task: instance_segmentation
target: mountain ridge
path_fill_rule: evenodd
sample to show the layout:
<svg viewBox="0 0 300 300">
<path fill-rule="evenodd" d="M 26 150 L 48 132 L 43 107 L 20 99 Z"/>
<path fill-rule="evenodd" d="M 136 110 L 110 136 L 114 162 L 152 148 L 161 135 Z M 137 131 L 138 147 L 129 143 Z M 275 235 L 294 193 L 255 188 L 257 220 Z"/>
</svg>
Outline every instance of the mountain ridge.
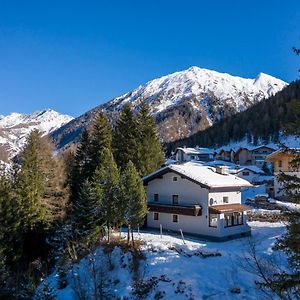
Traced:
<svg viewBox="0 0 300 300">
<path fill-rule="evenodd" d="M 44 110 L 37 111 L 30 114 L 23 114 L 14 112 L 6 116 L 0 116 L 0 160 L 6 161 L 11 158 L 15 155 L 22 149 L 25 144 L 27 137 L 31 130 L 36 129 L 40 130 L 44 136 L 45 135 L 48 134 L 59 128 L 73 119 L 74 118 L 68 115 L 61 114 L 51 109 L 42 109 Z"/>
<path fill-rule="evenodd" d="M 223 118 L 237 113 L 243 111 L 263 99 L 268 98 L 282 89 L 287 83 L 270 75 L 264 73 L 260 73 L 254 78 L 245 78 L 202 68 L 193 66 L 185 70 L 169 74 L 149 81 L 133 90 L 115 98 L 90 110 L 52 133 L 51 135 L 59 148 L 64 148 L 68 143 L 77 142 L 83 129 L 91 123 L 91 121 L 98 110 L 103 110 L 113 123 L 117 119 L 119 111 L 125 104 L 130 103 L 134 110 L 138 111 L 142 102 L 148 103 L 150 110 L 158 125 L 160 135 L 163 142 L 168 142 L 187 137 L 200 130 L 204 130 L 216 122 Z"/>
</svg>

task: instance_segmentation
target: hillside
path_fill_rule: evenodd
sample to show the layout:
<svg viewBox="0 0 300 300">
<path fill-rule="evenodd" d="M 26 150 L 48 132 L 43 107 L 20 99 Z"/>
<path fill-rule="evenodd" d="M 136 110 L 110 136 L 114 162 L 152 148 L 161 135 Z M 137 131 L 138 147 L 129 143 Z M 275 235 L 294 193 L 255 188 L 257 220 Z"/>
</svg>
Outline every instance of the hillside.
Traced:
<svg viewBox="0 0 300 300">
<path fill-rule="evenodd" d="M 190 146 L 219 147 L 241 141 L 246 141 L 255 145 L 260 142 L 267 144 L 270 142 L 276 143 L 280 141 L 280 132 L 284 131 L 288 124 L 296 122 L 300 120 L 300 81 L 295 81 L 273 96 L 254 105 L 245 111 L 227 118 L 223 119 L 204 131 L 200 131 L 189 137 L 168 144 L 167 148 L 169 152 L 179 146 Z"/>
<path fill-rule="evenodd" d="M 112 100 L 89 111 L 52 133 L 52 136 L 59 148 L 61 148 L 72 142 L 77 141 L 83 129 L 90 124 L 93 117 L 98 110 L 104 110 L 113 122 L 117 117 L 120 110 L 125 104 L 130 103 L 135 110 L 139 110 L 140 105 L 144 101 L 149 105 L 151 113 L 156 119 L 161 137 L 164 142 L 168 142 L 187 137 L 200 130 L 204 130 L 220 120 L 229 116 L 233 115 L 246 109 L 281 90 L 287 84 L 281 80 L 263 73 L 260 73 L 255 79 L 247 79 L 197 67 L 191 67 L 189 69 L 158 78 L 138 87 L 134 90 Z"/>
<path fill-rule="evenodd" d="M 67 115 L 63 115 L 55 111 L 49 109 L 31 113 L 33 114 L 27 114 L 13 113 L 9 115 L 5 116 L 0 116 L 0 160 L 5 161 L 17 154 L 21 150 L 25 143 L 27 137 L 31 130 L 36 129 L 40 130 L 43 134 L 47 134 L 59 128 L 74 118 Z"/>
</svg>

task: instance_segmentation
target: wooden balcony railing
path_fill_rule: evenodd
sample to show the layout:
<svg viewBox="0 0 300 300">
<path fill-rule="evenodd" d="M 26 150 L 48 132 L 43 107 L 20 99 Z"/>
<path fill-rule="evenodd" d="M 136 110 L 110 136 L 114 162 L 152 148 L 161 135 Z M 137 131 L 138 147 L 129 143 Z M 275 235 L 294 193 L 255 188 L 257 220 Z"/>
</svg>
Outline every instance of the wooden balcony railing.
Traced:
<svg viewBox="0 0 300 300">
<path fill-rule="evenodd" d="M 192 216 L 201 216 L 202 212 L 202 210 L 201 206 L 197 205 L 186 206 L 176 205 L 161 204 L 155 203 L 148 203 L 148 205 L 149 211 L 154 212 L 166 213 L 173 214 L 183 215 Z"/>
</svg>

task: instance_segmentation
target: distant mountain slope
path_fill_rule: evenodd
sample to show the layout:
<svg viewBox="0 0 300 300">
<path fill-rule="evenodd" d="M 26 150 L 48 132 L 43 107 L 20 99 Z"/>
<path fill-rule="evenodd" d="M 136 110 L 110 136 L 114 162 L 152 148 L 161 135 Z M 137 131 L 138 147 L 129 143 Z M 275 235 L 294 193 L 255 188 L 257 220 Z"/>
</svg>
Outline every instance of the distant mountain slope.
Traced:
<svg viewBox="0 0 300 300">
<path fill-rule="evenodd" d="M 33 114 L 25 114 L 13 113 L 7 116 L 0 116 L 0 160 L 7 161 L 7 159 L 15 155 L 21 150 L 25 143 L 27 137 L 31 130 L 36 129 L 40 130 L 43 134 L 47 134 L 59 128 L 74 118 L 67 115 L 63 115 L 55 111 L 49 109 L 31 113 Z"/>
<path fill-rule="evenodd" d="M 194 146 L 213 147 L 215 148 L 223 146 L 229 147 L 237 142 L 241 142 L 255 145 L 261 143 L 267 144 L 270 142 L 277 143 L 286 141 L 286 137 L 280 134 L 285 129 L 288 124 L 293 123 L 300 119 L 300 81 L 298 80 L 286 87 L 275 95 L 254 105 L 245 111 L 227 118 L 223 119 L 204 131 L 200 131 L 187 138 L 169 143 L 167 147 L 169 152 L 179 146 Z M 300 144 L 294 145 L 300 140 L 294 140 L 293 147 L 297 146 L 300 147 Z"/>
<path fill-rule="evenodd" d="M 196 132 L 207 128 L 216 122 L 223 118 L 245 110 L 249 107 L 265 98 L 267 98 L 279 91 L 287 84 L 281 80 L 263 73 L 260 73 L 255 79 L 247 79 L 196 67 L 191 68 L 152 80 L 128 93 L 127 93 L 93 109 L 54 132 L 52 136 L 60 149 L 69 143 L 78 140 L 83 128 L 89 125 L 94 115 L 98 110 L 103 109 L 113 121 L 117 116 L 120 110 L 125 104 L 130 103 L 136 111 L 143 101 L 149 104 L 151 112 L 156 120 L 162 140 L 166 142 L 177 140 L 181 138 L 187 137 Z"/>
</svg>

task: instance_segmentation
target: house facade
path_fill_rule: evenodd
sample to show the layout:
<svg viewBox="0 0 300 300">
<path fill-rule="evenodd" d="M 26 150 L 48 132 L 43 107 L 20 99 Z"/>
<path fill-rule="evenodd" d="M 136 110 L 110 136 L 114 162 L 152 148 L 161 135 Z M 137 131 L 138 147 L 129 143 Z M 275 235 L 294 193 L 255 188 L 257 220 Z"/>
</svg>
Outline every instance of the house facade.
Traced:
<svg viewBox="0 0 300 300">
<path fill-rule="evenodd" d="M 239 164 L 240 165 L 251 165 L 252 159 L 252 155 L 250 150 L 246 148 L 240 148 L 234 155 L 234 159 L 235 163 Z"/>
<path fill-rule="evenodd" d="M 247 166 L 241 167 L 237 169 L 233 169 L 229 170 L 230 174 L 232 174 L 238 177 L 246 180 L 252 183 L 256 183 L 259 182 L 261 176 L 265 175 L 264 171 L 258 167 L 256 166 L 250 165 L 252 166 Z"/>
<path fill-rule="evenodd" d="M 261 146 L 251 150 L 251 157 L 252 165 L 255 165 L 261 169 L 266 161 L 266 157 L 276 150 L 275 149 L 265 146 Z"/>
<path fill-rule="evenodd" d="M 282 183 L 278 179 L 278 175 L 282 172 L 288 175 L 295 176 L 299 178 L 300 178 L 300 169 L 296 169 L 291 165 L 291 161 L 295 158 L 295 154 L 283 149 L 280 149 L 276 151 L 267 156 L 267 161 L 273 163 L 274 169 L 274 197 L 276 198 L 280 198 L 284 196 L 285 196 L 284 190 L 283 189 L 284 187 Z M 300 148 L 296 149 L 292 149 L 300 153 Z"/>
<path fill-rule="evenodd" d="M 143 178 L 147 191 L 148 206 L 149 210 L 147 214 L 147 227 L 159 229 L 161 225 L 163 229 L 177 232 L 181 229 L 185 233 L 215 240 L 225 240 L 232 238 L 251 234 L 250 228 L 247 224 L 246 219 L 246 213 L 250 208 L 241 204 L 241 188 L 253 186 L 248 182 L 227 173 L 221 168 L 216 168 L 205 166 L 195 162 L 189 162 L 182 164 L 176 164 L 167 166 L 156 171 Z"/>
<path fill-rule="evenodd" d="M 180 162 L 187 162 L 192 160 L 199 161 L 206 161 L 204 162 L 210 161 L 214 159 L 214 152 L 211 150 L 207 148 L 195 147 L 196 148 L 180 147 L 178 148 L 177 148 L 174 155 L 175 155 L 175 159 Z"/>
</svg>

